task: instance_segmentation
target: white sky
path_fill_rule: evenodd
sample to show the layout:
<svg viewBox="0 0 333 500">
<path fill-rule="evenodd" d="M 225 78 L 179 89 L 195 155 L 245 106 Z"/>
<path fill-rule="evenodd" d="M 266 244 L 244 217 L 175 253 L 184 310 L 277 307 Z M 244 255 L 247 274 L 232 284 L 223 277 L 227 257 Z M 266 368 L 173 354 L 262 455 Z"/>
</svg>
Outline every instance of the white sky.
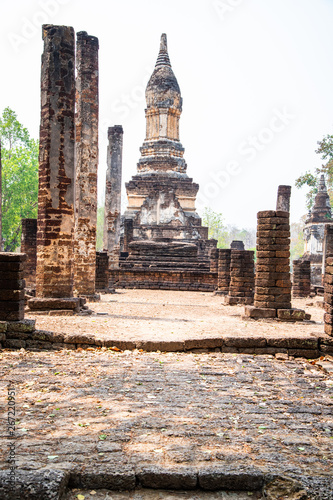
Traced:
<svg viewBox="0 0 333 500">
<path fill-rule="evenodd" d="M 333 0 L 41 0 L 0 0 L 1 73 L 0 88 L 0 113 L 7 105 L 14 109 L 33 137 L 38 138 L 40 111 L 40 62 L 43 45 L 41 37 L 41 23 L 69 25 L 98 37 L 100 42 L 100 144 L 99 199 L 103 198 L 106 163 L 106 134 L 108 126 L 124 125 L 123 181 L 128 181 L 136 172 L 139 150 L 145 136 L 144 91 L 157 57 L 161 32 L 167 32 L 171 63 L 181 89 L 184 102 L 180 126 L 180 138 L 184 147 L 189 176 L 200 185 L 198 208 L 208 206 L 224 215 L 227 223 L 245 227 L 255 227 L 257 211 L 274 209 L 278 184 L 292 184 L 292 220 L 297 221 L 305 212 L 305 187 L 300 191 L 293 186 L 299 174 L 322 164 L 315 152 L 318 140 L 328 133 L 333 133 L 333 69 L 332 58 L 333 36 Z"/>
</svg>

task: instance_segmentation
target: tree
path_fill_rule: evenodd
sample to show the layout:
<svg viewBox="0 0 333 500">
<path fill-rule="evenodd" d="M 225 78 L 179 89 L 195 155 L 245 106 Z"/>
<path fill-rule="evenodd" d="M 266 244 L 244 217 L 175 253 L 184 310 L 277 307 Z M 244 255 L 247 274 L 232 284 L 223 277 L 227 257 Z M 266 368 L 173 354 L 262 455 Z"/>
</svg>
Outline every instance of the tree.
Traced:
<svg viewBox="0 0 333 500">
<path fill-rule="evenodd" d="M 303 255 L 304 251 L 304 239 L 303 232 L 305 215 L 302 221 L 295 223 L 291 223 L 291 234 L 290 257 L 291 261 L 298 259 Z"/>
<path fill-rule="evenodd" d="M 103 249 L 103 240 L 104 220 L 104 206 L 99 206 L 97 210 L 97 230 L 96 247 L 97 251 L 102 251 Z"/>
<path fill-rule="evenodd" d="M 37 218 L 38 188 L 38 141 L 31 139 L 28 131 L 17 119 L 16 113 L 7 106 L 0 118 L 0 138 L 2 145 L 1 151 L 2 169 L 2 232 L 3 246 L 5 251 L 13 251 L 20 245 L 21 231 L 21 218 Z"/>
<path fill-rule="evenodd" d="M 227 248 L 227 236 L 228 236 L 226 228 L 224 225 L 224 219 L 222 213 L 218 213 L 214 212 L 211 208 L 205 207 L 202 219 L 203 226 L 208 227 L 208 239 L 215 239 L 218 241 L 217 246 L 219 248 Z"/>
<path fill-rule="evenodd" d="M 309 186 L 311 188 L 307 195 L 307 208 L 310 210 L 314 202 L 314 199 L 317 192 L 317 177 L 321 174 L 325 174 L 329 196 L 331 200 L 331 205 L 333 202 L 333 135 L 326 135 L 322 140 L 317 143 L 319 147 L 316 151 L 316 153 L 321 155 L 321 159 L 325 161 L 320 168 L 316 168 L 315 173 L 312 173 L 308 171 L 303 174 L 298 178 L 297 178 L 295 183 L 296 187 L 300 188 L 305 185 Z"/>
<path fill-rule="evenodd" d="M 230 248 L 230 245 L 233 240 L 238 240 L 243 241 L 246 248 L 249 249 L 255 250 L 256 242 L 256 229 L 240 229 L 236 226 L 230 225 L 225 226 L 224 218 L 221 213 L 216 213 L 210 208 L 206 207 L 202 219 L 203 226 L 208 226 L 209 230 L 208 233 L 208 237 L 218 240 L 217 248 Z"/>
</svg>

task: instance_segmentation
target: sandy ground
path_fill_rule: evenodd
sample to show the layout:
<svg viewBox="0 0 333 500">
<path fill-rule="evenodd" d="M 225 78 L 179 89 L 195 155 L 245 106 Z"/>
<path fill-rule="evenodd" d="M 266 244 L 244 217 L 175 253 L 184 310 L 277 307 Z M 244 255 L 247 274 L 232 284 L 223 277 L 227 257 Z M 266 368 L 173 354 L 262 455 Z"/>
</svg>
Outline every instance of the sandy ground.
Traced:
<svg viewBox="0 0 333 500">
<path fill-rule="evenodd" d="M 323 334 L 323 309 L 317 306 L 318 298 L 312 299 L 298 299 L 293 302 L 293 307 L 305 309 L 311 316 L 314 322 L 287 323 L 270 320 L 256 320 L 242 319 L 244 312 L 244 306 L 223 306 L 221 296 L 215 296 L 211 293 L 140 290 L 121 290 L 114 294 L 101 296 L 101 302 L 88 304 L 95 314 L 88 316 L 36 316 L 30 313 L 26 317 L 36 319 L 36 328 L 61 333 L 74 333 L 93 336 L 97 338 L 105 339 L 110 338 L 120 340 L 184 340 L 188 338 L 206 338 L 219 336 L 264 337 L 286 337 L 290 336 L 319 335 Z"/>
</svg>

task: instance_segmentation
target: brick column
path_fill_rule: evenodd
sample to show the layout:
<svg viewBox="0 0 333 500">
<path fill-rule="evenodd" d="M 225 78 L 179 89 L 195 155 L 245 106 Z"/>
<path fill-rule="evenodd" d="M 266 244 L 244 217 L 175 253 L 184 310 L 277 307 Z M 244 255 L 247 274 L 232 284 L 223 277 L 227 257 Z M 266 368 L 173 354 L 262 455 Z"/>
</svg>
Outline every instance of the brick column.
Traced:
<svg viewBox="0 0 333 500">
<path fill-rule="evenodd" d="M 37 219 L 22 219 L 21 253 L 26 254 L 25 272 L 25 276 L 26 286 L 32 288 L 36 287 L 36 274 L 37 252 Z"/>
<path fill-rule="evenodd" d="M 310 261 L 306 260 L 305 262 L 300 259 L 293 261 L 293 278 L 292 291 L 293 297 L 307 297 L 310 295 L 311 287 L 311 274 Z"/>
<path fill-rule="evenodd" d="M 90 36 L 85 32 L 78 32 L 77 37 L 77 46 L 76 65 L 77 69 L 76 92 L 76 116 L 75 120 L 76 130 L 76 140 L 75 203 L 75 235 L 74 258 L 74 294 L 78 296 L 84 296 L 90 299 L 96 299 L 95 293 L 97 202 L 98 137 L 99 97 L 98 81 L 99 77 L 98 68 L 98 53 L 99 45 L 97 37 Z"/>
<path fill-rule="evenodd" d="M 234 250 L 245 250 L 245 247 L 243 241 L 237 240 L 233 240 L 230 246 L 231 249 Z"/>
<path fill-rule="evenodd" d="M 225 304 L 231 305 L 242 304 L 253 304 L 254 282 L 254 251 L 238 250 L 231 250 L 230 273 L 230 279 L 229 292 L 225 299 Z"/>
<path fill-rule="evenodd" d="M 221 295 L 228 295 L 229 291 L 230 281 L 230 273 L 231 249 L 218 249 L 218 289 L 216 294 Z"/>
<path fill-rule="evenodd" d="M 325 227 L 325 234 L 324 238 L 325 244 L 325 263 L 324 286 L 324 311 L 325 309 L 324 320 L 325 324 L 324 328 L 327 335 L 333 336 L 333 225 L 328 223 Z"/>
<path fill-rule="evenodd" d="M 75 44 L 73 28 L 64 26 L 43 25 L 44 51 L 42 57 L 41 80 L 41 112 L 40 135 L 38 211 L 37 234 L 37 253 L 36 296 L 40 298 L 66 298 L 73 296 L 73 274 L 72 270 L 73 248 L 74 218 L 74 116 L 75 96 L 74 61 L 75 57 L 74 48 Z"/>
<path fill-rule="evenodd" d="M 251 317 L 276 317 L 279 309 L 287 310 L 291 308 L 291 286 L 289 262 L 290 254 L 290 236 L 289 213 L 282 211 L 263 211 L 258 213 L 257 240 L 257 254 L 255 288 L 254 303 L 254 309 L 250 306 L 246 307 L 246 314 Z"/>
<path fill-rule="evenodd" d="M 26 255 L 21 253 L 6 253 L 0 253 L 0 321 L 19 321 L 24 319 L 24 296 L 25 292 L 24 269 L 24 264 L 26 260 Z"/>
<path fill-rule="evenodd" d="M 291 190 L 291 186 L 283 185 L 278 186 L 278 191 L 276 209 L 277 211 L 281 211 L 290 212 L 290 204 Z"/>
<path fill-rule="evenodd" d="M 96 291 L 102 291 L 107 292 L 108 290 L 109 259 L 108 258 L 107 252 L 96 252 Z"/>
<path fill-rule="evenodd" d="M 122 168 L 123 126 L 117 125 L 108 129 L 108 137 L 109 141 L 107 153 L 107 168 L 106 179 L 105 202 L 104 227 L 103 244 L 104 248 L 107 252 L 109 257 L 109 269 L 115 269 L 119 268 L 120 245 L 120 227 L 121 205 L 121 190 Z"/>
</svg>

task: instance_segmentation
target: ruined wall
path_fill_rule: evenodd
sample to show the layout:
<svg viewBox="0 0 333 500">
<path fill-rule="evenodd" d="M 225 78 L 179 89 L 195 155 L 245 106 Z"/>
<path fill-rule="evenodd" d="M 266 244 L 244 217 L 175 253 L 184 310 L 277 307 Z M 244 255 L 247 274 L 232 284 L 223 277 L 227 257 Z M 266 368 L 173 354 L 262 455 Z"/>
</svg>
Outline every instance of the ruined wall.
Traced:
<svg viewBox="0 0 333 500">
<path fill-rule="evenodd" d="M 109 280 L 115 288 L 133 288 L 152 289 L 173 290 L 196 291 L 215 291 L 217 284 L 217 273 L 194 271 L 169 271 L 129 270 L 122 270 L 109 270 Z"/>
<path fill-rule="evenodd" d="M 109 274 L 108 270 L 109 266 L 109 262 L 107 252 L 96 252 L 96 276 L 95 287 L 97 291 L 107 291 L 108 289 Z"/>
<path fill-rule="evenodd" d="M 19 321 L 24 319 L 24 296 L 25 292 L 24 269 L 26 258 L 25 254 L 19 253 L 0 253 L 0 321 Z"/>
<path fill-rule="evenodd" d="M 74 74 L 75 44 L 73 28 L 64 26 L 43 25 L 43 31 L 44 49 L 42 57 L 41 80 L 41 112 L 40 135 L 39 168 L 38 218 L 37 227 L 37 257 L 36 290 L 37 297 L 71 297 L 73 290 L 73 274 L 72 269 L 74 222 L 74 125 L 75 83 Z"/>
<path fill-rule="evenodd" d="M 292 293 L 293 297 L 309 297 L 311 290 L 311 270 L 310 261 L 306 260 L 299 259 L 293 261 L 293 274 Z"/>
<path fill-rule="evenodd" d="M 222 295 L 227 295 L 229 291 L 230 281 L 230 271 L 231 253 L 231 249 L 218 249 L 218 293 Z"/>
<path fill-rule="evenodd" d="M 103 245 L 109 256 L 109 265 L 110 269 L 115 269 L 119 268 L 120 243 L 120 227 L 121 205 L 121 190 L 122 168 L 123 127 L 119 126 L 115 126 L 108 129 L 108 137 L 109 143 L 108 145 L 107 158 L 106 188 L 105 195 L 104 230 L 103 241 Z"/>
<path fill-rule="evenodd" d="M 254 252 L 252 251 L 241 250 L 231 249 L 230 270 L 230 282 L 228 294 L 225 298 L 225 303 L 230 305 L 243 304 L 253 304 L 254 286 Z"/>
<path fill-rule="evenodd" d="M 76 202 L 75 213 L 74 279 L 74 290 L 76 296 L 93 296 L 95 292 L 96 239 L 97 211 L 97 179 L 98 157 L 98 142 L 99 90 L 98 53 L 99 45 L 97 37 L 89 36 L 86 32 L 78 32 L 77 37 L 77 50 L 76 63 L 77 69 L 76 92 L 76 162 L 75 185 L 76 189 L 75 198 Z"/>
<path fill-rule="evenodd" d="M 26 254 L 26 258 L 25 269 L 24 277 L 26 282 L 26 286 L 29 287 L 34 288 L 36 283 L 36 276 L 37 254 L 37 219 L 22 219 L 21 253 Z"/>
</svg>

